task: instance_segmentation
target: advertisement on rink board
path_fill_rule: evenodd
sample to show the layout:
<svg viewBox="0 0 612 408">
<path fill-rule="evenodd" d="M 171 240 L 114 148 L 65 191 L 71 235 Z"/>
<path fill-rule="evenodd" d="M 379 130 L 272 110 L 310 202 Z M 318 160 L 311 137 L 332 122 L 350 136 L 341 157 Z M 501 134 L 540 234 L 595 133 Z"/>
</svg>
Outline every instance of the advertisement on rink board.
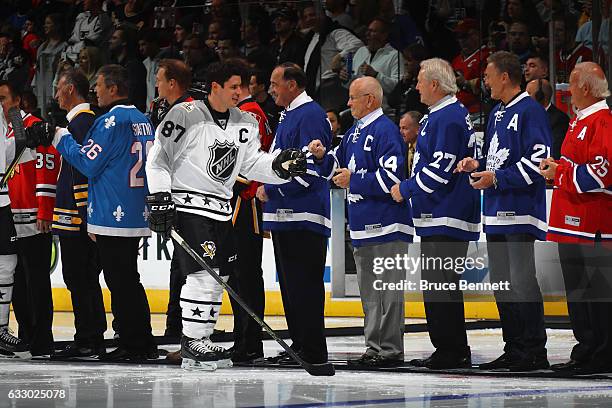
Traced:
<svg viewBox="0 0 612 408">
<path fill-rule="evenodd" d="M 141 281 L 146 289 L 168 289 L 168 283 L 171 259 L 173 248 L 171 240 L 165 242 L 154 233 L 141 243 L 139 262 L 139 271 L 141 275 Z M 479 241 L 470 243 L 467 256 L 474 261 L 465 265 L 461 270 L 464 290 L 468 290 L 472 293 L 489 293 L 491 288 L 489 284 L 485 238 L 482 233 Z M 543 293 L 549 295 L 559 295 L 563 293 L 562 275 L 559 268 L 556 244 L 552 243 L 543 243 L 536 246 L 536 261 L 538 277 Z M 264 239 L 262 265 L 265 289 L 271 291 L 280 290 L 276 273 L 273 247 L 271 239 Z M 421 259 L 417 245 L 411 245 L 408 254 L 402 256 L 408 259 L 407 275 L 413 274 L 402 290 L 416 292 L 423 290 L 419 285 L 420 269 L 419 263 Z M 54 241 L 51 282 L 53 287 L 60 288 L 65 287 L 61 274 L 61 260 L 59 256 L 60 247 L 58 242 Z M 328 245 L 325 276 L 326 290 L 331 290 L 331 253 L 334 249 Z M 346 296 L 359 296 L 356 285 L 349 284 L 357 277 L 347 273 L 347 285 Z M 552 190 L 547 190 L 547 206 L 549 209 Z M 382 263 L 373 265 L 373 270 L 383 267 Z M 346 270 L 334 271 L 344 275 Z M 105 286 L 102 274 L 99 281 Z M 419 242 L 419 238 L 415 236 L 415 242 Z M 409 274 L 411 268 L 415 270 Z M 416 284 L 411 283 L 416 280 Z"/>
</svg>

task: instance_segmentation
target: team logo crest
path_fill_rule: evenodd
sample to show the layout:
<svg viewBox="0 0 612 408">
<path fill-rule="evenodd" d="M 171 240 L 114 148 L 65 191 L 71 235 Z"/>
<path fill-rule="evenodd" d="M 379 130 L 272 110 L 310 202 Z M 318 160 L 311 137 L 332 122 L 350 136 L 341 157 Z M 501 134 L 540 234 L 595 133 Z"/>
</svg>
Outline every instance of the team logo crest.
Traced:
<svg viewBox="0 0 612 408">
<path fill-rule="evenodd" d="M 487 156 L 487 163 L 486 167 L 487 171 L 494 171 L 499 169 L 503 166 L 511 151 L 507 148 L 500 148 L 499 143 L 497 132 L 495 132 L 490 144 Z"/>
<path fill-rule="evenodd" d="M 212 259 L 215 255 L 216 251 L 216 246 L 214 242 L 212 241 L 206 241 L 200 246 L 202 247 L 204 251 L 204 255 Z"/>
<path fill-rule="evenodd" d="M 115 125 L 115 117 L 114 115 L 110 117 L 105 119 L 104 122 L 105 123 L 104 126 L 106 129 L 110 129 L 110 127 L 114 127 Z"/>
<path fill-rule="evenodd" d="M 238 153 L 238 147 L 232 142 L 219 142 L 218 140 L 211 146 L 209 146 L 210 156 L 207 166 L 208 174 L 215 180 L 224 183 L 230 178 L 235 166 Z"/>
</svg>

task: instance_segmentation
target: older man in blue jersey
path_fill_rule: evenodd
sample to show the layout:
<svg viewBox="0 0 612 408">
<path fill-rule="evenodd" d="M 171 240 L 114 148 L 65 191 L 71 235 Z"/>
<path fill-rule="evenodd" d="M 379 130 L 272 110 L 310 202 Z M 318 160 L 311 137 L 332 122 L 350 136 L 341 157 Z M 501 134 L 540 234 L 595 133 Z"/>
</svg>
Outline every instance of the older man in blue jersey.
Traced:
<svg viewBox="0 0 612 408">
<path fill-rule="evenodd" d="M 476 140 L 467 109 L 455 97 L 458 90 L 453 70 L 449 63 L 441 59 L 436 58 L 422 61 L 417 84 L 421 102 L 429 106 L 429 113 L 421 122 L 411 178 L 393 186 L 391 190 L 394 199 L 399 202 L 412 199 L 413 219 L 417 234 L 421 237 L 421 279 L 430 284 L 446 284 L 446 286 L 433 286 L 423 292 L 429 337 L 436 350 L 429 358 L 411 360 L 413 365 L 435 369 L 471 367 L 471 353 L 468 345 L 464 319 L 463 294 L 457 287 L 464 268 L 469 241 L 478 240 L 480 225 L 480 195 L 470 187 L 467 175 L 452 174 L 457 160 L 472 152 L 476 146 Z M 442 266 L 440 260 L 450 258 L 456 266 L 448 268 Z"/>
<path fill-rule="evenodd" d="M 490 113 L 486 133 L 484 157 L 466 157 L 458 163 L 457 171 L 471 172 L 473 189 L 484 190 L 483 224 L 487 239 L 490 278 L 492 282 L 509 281 L 511 290 L 494 292 L 502 325 L 503 338 L 505 342 L 504 353 L 496 360 L 479 366 L 483 369 L 507 368 L 513 371 L 529 371 L 548 368 L 542 294 L 537 282 L 534 252 L 534 240 L 545 240 L 547 231 L 545 181 L 540 175 L 538 166 L 542 160 L 550 156 L 551 132 L 546 112 L 543 107 L 520 89 L 522 74 L 520 62 L 517 55 L 502 51 L 490 55 L 485 73 L 485 83 L 491 90 L 492 98 L 501 101 Z"/>
<path fill-rule="evenodd" d="M 356 121 L 337 148 L 325 155 L 325 146 L 317 139 L 308 144 L 310 152 L 315 156 L 320 174 L 333 180 L 337 186 L 347 189 L 349 222 L 362 305 L 365 314 L 364 329 L 366 352 L 357 360 L 349 360 L 350 364 L 378 367 L 389 367 L 403 364 L 404 350 L 403 344 L 404 322 L 404 291 L 389 289 L 386 283 L 399 284 L 406 278 L 406 270 L 397 265 L 379 272 L 374 270 L 375 264 L 383 259 L 395 259 L 398 255 L 407 253 L 414 231 L 411 218 L 410 206 L 406 203 L 395 203 L 391 197 L 390 188 L 405 177 L 405 167 L 406 147 L 398 128 L 382 111 L 383 90 L 377 79 L 370 77 L 361 77 L 350 85 L 348 105 Z"/>
<path fill-rule="evenodd" d="M 87 207 L 89 235 L 96 241 L 99 252 L 105 280 L 113 300 L 113 310 L 121 334 L 118 348 L 99 358 L 110 361 L 155 359 L 159 356 L 151 331 L 150 312 L 144 288 L 141 284 L 137 266 L 138 250 L 141 237 L 151 236 L 147 222 L 148 212 L 145 207 L 146 188 L 145 171 L 146 155 L 154 140 L 154 128 L 147 118 L 128 102 L 129 81 L 126 68 L 116 65 L 105 65 L 97 73 L 96 91 L 99 106 L 110 110 L 97 118 L 83 139 L 82 146 L 71 136 L 68 129 L 57 128 L 52 141 L 65 160 L 89 179 L 88 203 Z M 48 126 L 41 125 L 29 135 L 43 144 L 50 144 Z"/>
</svg>

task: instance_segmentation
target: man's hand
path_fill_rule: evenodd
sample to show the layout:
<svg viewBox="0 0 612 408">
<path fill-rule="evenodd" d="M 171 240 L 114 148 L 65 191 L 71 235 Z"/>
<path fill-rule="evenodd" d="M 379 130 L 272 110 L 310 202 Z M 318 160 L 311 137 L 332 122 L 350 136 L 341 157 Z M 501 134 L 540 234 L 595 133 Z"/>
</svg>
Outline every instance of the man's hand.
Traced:
<svg viewBox="0 0 612 408">
<path fill-rule="evenodd" d="M 393 185 L 390 191 L 391 193 L 391 195 L 394 200 L 395 201 L 399 203 L 404 201 L 404 199 L 400 191 L 400 183 Z"/>
<path fill-rule="evenodd" d="M 26 133 L 26 146 L 33 149 L 41 145 L 44 146 L 48 146 L 52 144 L 55 133 L 55 127 L 51 126 L 49 123 L 40 121 L 42 122 L 35 122 L 29 127 L 25 129 Z"/>
<path fill-rule="evenodd" d="M 256 197 L 262 202 L 266 202 L 270 199 L 269 198 L 266 193 L 264 186 L 265 185 L 260 185 L 262 186 L 259 186 L 256 192 Z"/>
<path fill-rule="evenodd" d="M 479 167 L 479 161 L 470 157 L 466 157 L 458 162 L 457 166 L 454 170 L 453 173 L 464 172 L 471 172 L 475 170 Z"/>
<path fill-rule="evenodd" d="M 558 166 L 559 166 L 552 157 L 550 157 L 541 161 L 539 166 L 540 170 L 540 172 L 545 179 L 548 180 L 553 180 L 555 177 L 556 171 Z"/>
<path fill-rule="evenodd" d="M 277 155 L 272 164 L 272 168 L 279 177 L 285 179 L 289 179 L 289 178 L 302 175 L 306 173 L 306 159 L 305 155 L 301 150 L 295 149 L 285 149 Z"/>
<path fill-rule="evenodd" d="M 161 235 L 165 239 L 170 239 L 170 231 L 175 223 L 176 213 L 175 205 L 169 192 L 159 192 L 157 193 L 146 196 L 146 202 L 149 208 L 150 214 L 148 219 L 149 227 L 151 230 Z"/>
<path fill-rule="evenodd" d="M 36 224 L 37 230 L 42 233 L 47 233 L 51 231 L 51 227 L 52 223 L 51 221 L 41 219 L 37 219 Z"/>
<path fill-rule="evenodd" d="M 345 189 L 349 187 L 350 183 L 351 171 L 346 168 L 339 168 L 341 169 L 337 169 L 336 174 L 332 179 L 335 184 L 339 187 Z"/>
<path fill-rule="evenodd" d="M 369 65 L 364 63 L 359 67 L 358 72 L 363 75 L 372 77 L 376 78 L 376 77 L 378 73 L 373 67 Z"/>
<path fill-rule="evenodd" d="M 495 173 L 491 171 L 484 171 L 480 172 L 475 172 L 470 175 L 470 183 L 474 189 L 486 189 L 494 185 L 496 181 Z"/>
<path fill-rule="evenodd" d="M 309 152 L 313 154 L 313 155 L 317 160 L 321 160 L 324 156 L 326 152 L 326 148 L 325 147 L 320 140 L 316 139 L 314 140 L 313 140 L 309 143 L 308 148 Z"/>
</svg>

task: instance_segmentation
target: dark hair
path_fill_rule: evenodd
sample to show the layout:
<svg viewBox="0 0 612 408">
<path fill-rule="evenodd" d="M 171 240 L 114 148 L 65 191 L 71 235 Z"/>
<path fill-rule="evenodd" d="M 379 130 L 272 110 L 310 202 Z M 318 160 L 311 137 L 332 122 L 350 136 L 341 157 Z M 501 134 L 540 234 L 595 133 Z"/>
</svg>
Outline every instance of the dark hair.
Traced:
<svg viewBox="0 0 612 408">
<path fill-rule="evenodd" d="M 66 83 L 73 85 L 78 95 L 79 96 L 84 99 L 87 99 L 89 92 L 89 82 L 83 72 L 79 69 L 73 68 L 75 67 L 71 67 L 66 69 L 61 73 L 60 78 L 65 78 Z"/>
<path fill-rule="evenodd" d="M 242 76 L 241 68 L 234 64 L 226 62 L 216 62 L 209 65 L 207 71 L 206 77 L 208 81 L 211 86 L 214 81 L 222 87 L 232 76 Z"/>
<path fill-rule="evenodd" d="M 385 33 L 388 34 L 389 34 L 391 29 L 390 24 L 390 23 L 388 20 L 381 16 L 377 16 L 370 20 L 370 21 L 368 24 L 368 25 L 376 21 L 380 22 L 382 25 Z"/>
<path fill-rule="evenodd" d="M 283 78 L 285 81 L 294 80 L 299 89 L 305 89 L 307 84 L 307 78 L 305 73 L 300 66 L 294 63 L 290 62 L 286 62 L 277 66 L 278 67 L 283 68 Z"/>
<path fill-rule="evenodd" d="M 261 69 L 255 69 L 251 71 L 251 75 L 254 76 L 257 84 L 263 84 L 265 88 L 266 92 L 269 88 L 270 84 L 270 74 Z M 250 77 L 249 80 L 250 82 Z"/>
<path fill-rule="evenodd" d="M 8 88 L 10 94 L 12 99 L 20 98 L 20 90 L 17 89 L 14 82 L 6 80 L 0 80 L 0 87 L 5 86 Z"/>
<path fill-rule="evenodd" d="M 65 39 L 66 34 L 65 31 L 65 21 L 63 15 L 60 13 L 51 13 L 47 15 L 44 17 L 52 20 L 54 26 L 56 31 L 62 40 Z"/>
<path fill-rule="evenodd" d="M 406 115 L 410 117 L 413 121 L 414 123 L 418 125 L 423 117 L 424 116 L 421 112 L 413 110 L 412 111 L 408 111 L 403 114 Z"/>
<path fill-rule="evenodd" d="M 428 53 L 426 48 L 422 44 L 414 43 L 409 45 L 402 50 L 402 54 L 405 56 L 407 54 L 411 55 L 414 60 L 420 62 L 428 58 Z"/>
<path fill-rule="evenodd" d="M 198 43 L 198 47 L 202 49 L 205 47 L 205 41 L 200 35 L 196 34 L 188 34 L 183 41 L 183 45 L 185 41 L 190 41 L 195 39 Z"/>
<path fill-rule="evenodd" d="M 326 113 L 333 113 L 335 115 L 338 122 L 340 121 L 340 116 L 339 112 L 335 109 L 331 108 L 332 109 L 326 109 Z"/>
<path fill-rule="evenodd" d="M 225 61 L 229 64 L 234 65 L 240 70 L 240 74 L 241 79 L 242 87 L 248 87 L 250 80 L 250 76 L 251 74 L 249 66 L 245 59 L 241 58 L 231 58 Z"/>
<path fill-rule="evenodd" d="M 522 80 L 522 70 L 520 61 L 518 55 L 505 51 L 498 51 L 488 57 L 487 62 L 494 65 L 498 72 L 508 74 L 510 81 L 513 85 L 520 85 Z"/>
<path fill-rule="evenodd" d="M 121 37 L 124 44 L 125 49 L 127 50 L 128 54 L 134 54 L 136 51 L 138 43 L 137 42 L 137 31 L 136 27 L 132 24 L 128 23 L 120 23 L 115 29 L 115 31 L 121 31 Z"/>
<path fill-rule="evenodd" d="M 165 76 L 167 81 L 174 79 L 182 90 L 185 91 L 191 86 L 192 80 L 192 73 L 190 69 L 183 61 L 174 59 L 163 59 L 159 62 L 158 69 L 164 69 Z"/>
<path fill-rule="evenodd" d="M 106 87 L 117 86 L 117 95 L 120 96 L 127 97 L 129 94 L 129 80 L 128 73 L 127 69 L 119 65 L 115 64 L 103 65 L 98 71 L 96 75 L 101 75 L 104 79 L 104 83 Z"/>
<path fill-rule="evenodd" d="M 548 58 L 546 55 L 539 53 L 534 53 L 527 58 L 529 59 L 537 59 L 541 60 L 548 68 Z"/>
</svg>

